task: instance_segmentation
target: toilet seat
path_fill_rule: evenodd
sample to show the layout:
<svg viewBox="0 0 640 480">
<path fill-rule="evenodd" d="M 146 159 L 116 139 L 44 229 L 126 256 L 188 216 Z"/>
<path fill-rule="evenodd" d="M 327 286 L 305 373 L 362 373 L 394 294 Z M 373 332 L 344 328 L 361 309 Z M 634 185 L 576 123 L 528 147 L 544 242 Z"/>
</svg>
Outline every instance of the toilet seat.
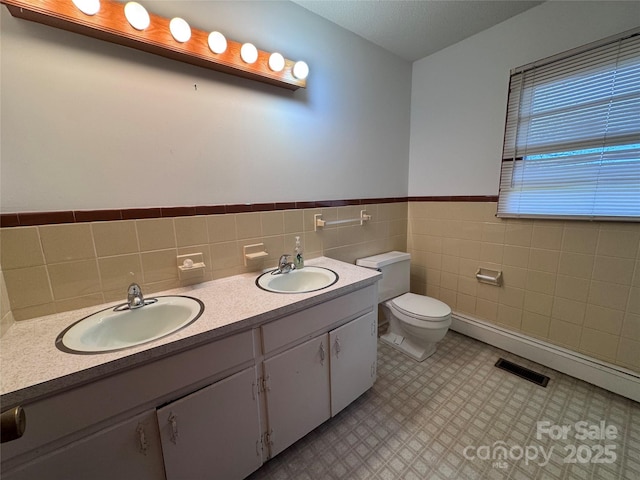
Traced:
<svg viewBox="0 0 640 480">
<path fill-rule="evenodd" d="M 408 316 L 415 320 L 426 322 L 432 322 L 436 323 L 450 321 L 451 308 L 445 303 L 433 298 L 422 295 L 410 293 L 406 293 L 391 300 L 388 303 L 391 309 L 396 311 L 404 316 Z"/>
</svg>

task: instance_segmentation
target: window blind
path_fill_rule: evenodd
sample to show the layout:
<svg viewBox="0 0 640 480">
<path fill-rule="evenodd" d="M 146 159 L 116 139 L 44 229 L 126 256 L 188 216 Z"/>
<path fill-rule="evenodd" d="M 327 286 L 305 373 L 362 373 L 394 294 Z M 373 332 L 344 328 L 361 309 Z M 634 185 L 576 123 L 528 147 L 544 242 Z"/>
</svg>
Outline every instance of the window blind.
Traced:
<svg viewBox="0 0 640 480">
<path fill-rule="evenodd" d="M 640 28 L 626 35 L 568 56 L 515 70 L 511 75 L 500 182 L 498 217 L 532 217 L 640 221 Z"/>
</svg>

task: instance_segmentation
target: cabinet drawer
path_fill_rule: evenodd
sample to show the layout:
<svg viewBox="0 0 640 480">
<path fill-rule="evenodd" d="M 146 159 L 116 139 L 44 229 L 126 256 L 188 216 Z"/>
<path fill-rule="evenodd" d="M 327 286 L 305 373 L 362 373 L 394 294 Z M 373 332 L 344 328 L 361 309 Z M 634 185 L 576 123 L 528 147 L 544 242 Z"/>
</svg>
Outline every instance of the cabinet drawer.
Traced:
<svg viewBox="0 0 640 480">
<path fill-rule="evenodd" d="M 355 318 L 373 310 L 377 302 L 377 285 L 370 286 L 353 292 L 275 321 L 269 323 L 261 327 L 263 343 L 263 350 L 265 354 L 275 350 L 290 343 L 311 338 L 316 334 L 332 326 Z"/>
<path fill-rule="evenodd" d="M 155 406 L 154 402 L 166 397 L 171 393 L 187 387 L 224 371 L 249 362 L 254 359 L 253 331 L 247 331 L 135 368 L 23 406 L 27 417 L 27 427 L 24 435 L 20 439 L 1 445 L 3 467 L 8 466 L 13 458 L 29 452 L 29 457 L 38 453 L 37 449 L 73 433 L 78 432 L 130 410 L 146 405 Z"/>
</svg>

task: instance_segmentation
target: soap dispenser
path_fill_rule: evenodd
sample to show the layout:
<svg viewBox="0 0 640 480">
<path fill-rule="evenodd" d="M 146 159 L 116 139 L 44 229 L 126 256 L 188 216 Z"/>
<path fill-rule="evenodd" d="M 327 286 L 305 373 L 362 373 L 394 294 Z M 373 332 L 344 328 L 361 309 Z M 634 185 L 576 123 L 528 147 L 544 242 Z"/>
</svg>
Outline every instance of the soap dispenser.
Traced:
<svg viewBox="0 0 640 480">
<path fill-rule="evenodd" d="M 296 269 L 300 269 L 304 268 L 303 250 L 300 241 L 300 237 L 296 235 L 295 249 L 294 264 Z"/>
</svg>

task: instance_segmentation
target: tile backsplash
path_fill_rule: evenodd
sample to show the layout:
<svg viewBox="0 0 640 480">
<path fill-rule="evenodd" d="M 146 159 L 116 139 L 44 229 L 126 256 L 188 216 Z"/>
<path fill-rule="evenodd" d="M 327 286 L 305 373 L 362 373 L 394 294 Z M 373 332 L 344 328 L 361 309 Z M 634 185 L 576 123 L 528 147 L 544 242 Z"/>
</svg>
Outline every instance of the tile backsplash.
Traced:
<svg viewBox="0 0 640 480">
<path fill-rule="evenodd" d="M 612 363 L 640 372 L 640 223 L 560 221 L 545 220 L 501 219 L 495 217 L 496 206 L 494 202 L 479 203 L 451 202 L 410 202 L 408 247 L 412 257 L 412 291 L 438 298 L 450 305 L 454 311 Z M 503 271 L 504 283 L 499 287 L 479 283 L 474 276 L 479 267 Z"/>
<path fill-rule="evenodd" d="M 349 262 L 359 257 L 393 249 L 406 250 L 407 234 L 407 202 L 225 214 L 16 227 L 0 229 L 0 263 L 3 275 L 2 318 L 3 332 L 11 322 L 89 306 L 125 300 L 127 287 L 133 280 L 141 285 L 145 294 L 166 290 L 190 283 L 205 281 L 275 266 L 280 254 L 293 252 L 296 236 L 301 236 L 306 257 L 311 258 L 323 255 Z M 203 276 L 181 280 L 177 268 L 177 255 L 203 253 L 205 267 Z M 314 231 L 314 214 L 321 213 L 327 221 L 359 218 L 362 208 L 372 215 L 372 220 L 363 226 L 356 223 L 330 226 Z M 263 242 L 269 256 L 244 266 L 242 246 Z"/>
<path fill-rule="evenodd" d="M 88 306 L 123 301 L 128 284 L 133 280 L 141 284 L 145 293 L 158 292 L 190 283 L 206 281 L 274 266 L 282 253 L 292 253 L 296 235 L 301 236 L 306 257 L 326 256 L 352 263 L 356 258 L 396 249 L 412 253 L 411 291 L 439 298 L 456 312 L 639 372 L 640 372 L 640 223 L 519 220 L 497 219 L 495 202 L 430 200 L 333 207 L 283 210 L 0 228 L 2 333 L 15 321 Z M 202 252 L 206 268 L 201 278 L 180 280 L 176 256 Z M 358 218 L 363 208 L 373 217 L 366 225 L 344 224 L 314 230 L 314 214 L 321 213 L 326 221 Z M 478 283 L 474 275 L 479 267 L 503 271 L 504 283 L 499 287 Z M 270 256 L 243 266 L 242 246 L 262 242 Z"/>
<path fill-rule="evenodd" d="M 13 324 L 14 320 L 13 315 L 10 309 L 10 304 L 2 271 L 0 271 L 0 335 L 1 337 L 12 324 Z"/>
</svg>

